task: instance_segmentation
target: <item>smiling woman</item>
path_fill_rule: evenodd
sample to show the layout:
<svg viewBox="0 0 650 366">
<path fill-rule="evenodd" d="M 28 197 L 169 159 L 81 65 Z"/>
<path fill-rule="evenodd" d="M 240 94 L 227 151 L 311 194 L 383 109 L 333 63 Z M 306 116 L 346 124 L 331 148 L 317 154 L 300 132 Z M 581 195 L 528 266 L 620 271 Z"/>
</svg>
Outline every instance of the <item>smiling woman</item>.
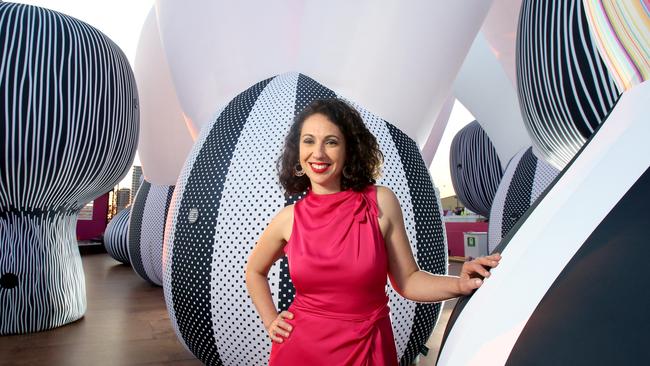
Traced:
<svg viewBox="0 0 650 366">
<path fill-rule="evenodd" d="M 498 254 L 463 264 L 460 278 L 434 275 L 420 269 L 415 261 L 406 230 L 400 202 L 390 188 L 375 185 L 383 158 L 376 139 L 355 109 L 340 99 L 332 98 L 312 101 L 296 118 L 287 137 L 280 162 L 281 182 L 289 194 L 308 190 L 303 199 L 281 210 L 263 232 L 250 256 L 246 269 L 246 281 L 250 296 L 273 343 L 268 365 L 276 366 L 300 363 L 315 365 L 335 364 L 356 365 L 397 365 L 398 359 L 395 339 L 390 318 L 389 299 L 385 287 L 388 276 L 394 289 L 405 299 L 420 302 L 436 302 L 469 293 L 480 286 L 482 281 L 472 276 L 489 277 L 488 269 L 497 265 L 500 258 Z M 271 266 L 285 254 L 288 258 L 289 272 L 296 291 L 294 299 L 287 311 L 277 312 L 270 289 L 268 275 Z"/>
<path fill-rule="evenodd" d="M 278 162 L 281 184 L 286 187 L 288 193 L 302 193 L 309 187 L 316 193 L 331 193 L 350 188 L 358 192 L 370 184 L 374 184 L 380 175 L 380 169 L 383 162 L 383 155 L 374 136 L 367 128 L 358 112 L 341 99 L 323 99 L 314 101 L 298 115 L 285 140 L 285 148 Z"/>
</svg>

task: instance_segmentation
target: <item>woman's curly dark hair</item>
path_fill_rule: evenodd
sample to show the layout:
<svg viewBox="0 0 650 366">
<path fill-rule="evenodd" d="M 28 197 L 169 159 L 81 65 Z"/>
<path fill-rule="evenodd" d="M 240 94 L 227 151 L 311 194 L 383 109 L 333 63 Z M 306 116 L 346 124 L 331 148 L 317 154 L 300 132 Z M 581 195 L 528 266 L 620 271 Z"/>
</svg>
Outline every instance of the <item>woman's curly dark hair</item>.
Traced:
<svg viewBox="0 0 650 366">
<path fill-rule="evenodd" d="M 344 137 L 346 144 L 346 152 L 345 169 L 350 178 L 342 176 L 341 186 L 342 190 L 350 188 L 355 191 L 360 191 L 369 185 L 374 184 L 380 176 L 383 162 L 383 155 L 375 137 L 367 128 L 358 111 L 341 99 L 331 98 L 315 100 L 296 116 L 292 125 L 286 137 L 283 151 L 277 162 L 280 182 L 288 194 L 293 194 L 304 192 L 310 185 L 310 179 L 305 175 L 298 177 L 294 175 L 294 166 L 299 163 L 299 145 L 301 129 L 305 120 L 315 114 L 322 114 L 338 127 Z"/>
</svg>

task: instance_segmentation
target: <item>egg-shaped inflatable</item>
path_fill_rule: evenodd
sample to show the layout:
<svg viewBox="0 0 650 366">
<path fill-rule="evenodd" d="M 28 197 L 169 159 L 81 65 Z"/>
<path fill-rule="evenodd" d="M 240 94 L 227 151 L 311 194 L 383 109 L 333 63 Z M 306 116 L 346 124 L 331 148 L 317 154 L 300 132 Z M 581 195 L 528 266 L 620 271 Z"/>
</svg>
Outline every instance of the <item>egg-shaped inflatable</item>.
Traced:
<svg viewBox="0 0 650 366">
<path fill-rule="evenodd" d="M 128 249 L 128 225 L 130 216 L 131 206 L 125 208 L 115 215 L 108 224 L 104 233 L 104 245 L 108 254 L 114 259 L 124 264 L 130 264 Z"/>
<path fill-rule="evenodd" d="M 523 116 L 534 145 L 542 157 L 557 168 L 562 170 L 609 114 L 619 97 L 620 92 L 601 57 L 591 35 L 581 0 L 539 2 L 524 0 L 522 6 L 517 38 L 517 51 L 516 55 L 519 99 Z"/>
<path fill-rule="evenodd" d="M 271 345 L 261 321 L 247 293 L 244 276 L 244 269 L 248 256 L 260 235 L 271 219 L 282 207 L 295 201 L 299 196 L 286 196 L 277 178 L 276 165 L 286 135 L 295 115 L 316 98 L 339 97 L 335 92 L 302 74 L 288 73 L 261 81 L 237 96 L 220 111 L 214 121 L 203 128 L 178 180 L 168 215 L 163 264 L 163 285 L 170 318 L 179 338 L 200 360 L 209 365 L 267 365 Z M 446 244 L 441 218 L 440 204 L 429 174 L 415 142 L 388 122 L 355 105 L 370 130 L 376 137 L 384 156 L 383 177 L 377 183 L 390 187 L 400 200 L 411 245 L 421 269 L 438 274 L 446 274 Z M 402 364 L 407 365 L 420 353 L 431 333 L 440 311 L 440 304 L 420 304 L 405 300 L 389 288 L 391 315 L 398 354 Z M 269 273 L 271 293 L 278 309 L 287 309 L 294 295 L 285 258 L 272 267 Z"/>
<path fill-rule="evenodd" d="M 450 175 L 454 189 L 459 200 L 470 210 L 488 218 L 493 200 L 503 173 L 501 164 L 495 148 L 490 139 L 478 122 L 474 121 L 460 130 L 453 139 L 450 148 Z"/>
<path fill-rule="evenodd" d="M 137 274 L 142 278 L 155 285 L 162 286 L 162 262 L 163 242 L 167 213 L 174 189 L 174 186 L 152 184 L 144 179 L 137 192 L 131 210 L 128 232 L 128 251 L 131 264 Z"/>
<path fill-rule="evenodd" d="M 507 167 L 495 196 L 490 213 L 490 217 L 488 233 L 488 248 L 491 253 L 500 242 L 514 226 L 529 208 L 553 181 L 559 172 L 556 168 L 536 156 L 533 152 L 533 148 L 529 147 L 520 151 L 512 158 Z"/>
<path fill-rule="evenodd" d="M 82 317 L 86 309 L 85 280 L 75 232 L 77 215 L 86 203 L 107 192 L 125 175 L 134 158 L 138 136 L 138 97 L 134 77 L 126 57 L 116 44 L 95 28 L 74 18 L 48 9 L 6 2 L 0 2 L 0 93 L 0 135 L 1 145 L 0 214 L 0 335 L 40 331 L 64 325 Z"/>
</svg>

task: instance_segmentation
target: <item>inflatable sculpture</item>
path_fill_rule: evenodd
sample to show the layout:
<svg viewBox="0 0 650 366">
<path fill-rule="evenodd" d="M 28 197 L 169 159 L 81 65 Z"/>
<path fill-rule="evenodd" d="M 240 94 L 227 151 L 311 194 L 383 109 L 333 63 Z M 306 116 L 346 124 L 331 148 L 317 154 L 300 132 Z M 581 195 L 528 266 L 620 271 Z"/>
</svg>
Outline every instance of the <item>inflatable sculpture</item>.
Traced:
<svg viewBox="0 0 650 366">
<path fill-rule="evenodd" d="M 582 1 L 545 1 L 523 0 L 518 33 L 518 84 L 525 120 L 529 121 L 530 134 L 544 149 L 545 157 L 564 168 L 555 181 L 509 232 L 495 250 L 502 252 L 504 258 L 480 290 L 471 297 L 462 299 L 452 315 L 439 360 L 440 365 L 613 364 L 640 364 L 649 358 L 650 326 L 647 320 L 647 310 L 650 306 L 650 294 L 634 280 L 645 276 L 644 254 L 647 246 L 647 224 L 650 220 L 650 213 L 645 206 L 650 196 L 650 125 L 646 122 L 650 109 L 650 83 L 639 74 L 637 79 L 618 76 L 622 80 L 633 80 L 618 99 L 617 88 L 593 42 Z M 650 19 L 646 8 L 636 1 L 619 20 L 634 18 L 642 22 L 628 25 L 650 31 Z M 629 38 L 636 50 L 650 49 L 646 38 Z M 633 69 L 639 58 L 629 57 L 618 61 Z M 622 303 L 620 294 L 626 294 Z"/>
<path fill-rule="evenodd" d="M 534 1 L 523 1 L 517 39 L 517 69 L 519 98 L 523 116 L 534 145 L 544 159 L 559 169 L 564 168 L 585 142 L 605 119 L 618 99 L 620 92 L 598 51 L 589 29 L 582 2 L 573 0 L 568 2 L 551 1 L 540 4 Z M 549 11 L 559 21 L 548 21 Z"/>
<path fill-rule="evenodd" d="M 450 174 L 453 186 L 459 200 L 470 210 L 488 218 L 493 200 L 503 173 L 501 164 L 495 148 L 490 139 L 478 122 L 474 121 L 459 131 L 452 141 L 450 149 Z"/>
<path fill-rule="evenodd" d="M 124 54 L 113 42 L 93 27 L 63 14 L 37 7 L 0 2 L 0 43 L 4 45 L 0 54 L 0 112 L 3 116 L 0 123 L 0 160 L 2 165 L 0 185 L 0 335 L 40 331 L 64 325 L 82 317 L 86 308 L 84 275 L 75 235 L 77 213 L 88 202 L 110 190 L 126 173 L 134 157 L 138 133 L 138 96 L 132 71 Z"/>
<path fill-rule="evenodd" d="M 284 206 L 295 202 L 301 196 L 286 196 L 277 179 L 276 162 L 295 114 L 316 98 L 337 97 L 335 92 L 302 74 L 290 73 L 261 81 L 239 95 L 218 112 L 215 121 L 204 127 L 180 175 L 169 211 L 163 261 L 163 285 L 170 318 L 181 341 L 203 362 L 210 365 L 266 365 L 271 344 L 245 289 L 244 266 L 255 242 L 274 214 Z M 389 186 L 401 201 L 410 241 L 420 267 L 433 273 L 446 274 L 446 247 L 439 203 L 430 177 L 415 143 L 397 128 L 356 105 L 372 133 L 376 136 L 385 157 L 383 177 L 377 184 Z M 392 322 L 399 356 L 403 365 L 411 364 L 429 337 L 440 311 L 440 304 L 420 304 L 404 300 L 390 288 L 389 293 Z M 285 258 L 280 265 L 273 266 L 269 274 L 272 296 L 279 309 L 286 309 L 291 304 L 294 294 Z"/>
<path fill-rule="evenodd" d="M 162 269 L 163 239 L 167 214 L 174 189 L 174 186 L 160 185 L 151 184 L 145 179 L 138 190 L 132 205 L 128 229 L 128 251 L 130 261 L 136 273 L 142 278 L 155 285 L 162 286 Z"/>
<path fill-rule="evenodd" d="M 130 216 L 131 208 L 130 206 L 122 210 L 113 217 L 105 229 L 104 238 L 104 245 L 108 254 L 114 259 L 124 264 L 130 264 L 128 249 L 128 224 Z"/>
<path fill-rule="evenodd" d="M 497 191 L 491 208 L 488 235 L 488 248 L 490 252 L 494 250 L 501 240 L 509 232 L 528 209 L 554 180 L 559 172 L 556 168 L 534 155 L 532 147 L 523 149 L 512 158 L 505 171 Z"/>
</svg>

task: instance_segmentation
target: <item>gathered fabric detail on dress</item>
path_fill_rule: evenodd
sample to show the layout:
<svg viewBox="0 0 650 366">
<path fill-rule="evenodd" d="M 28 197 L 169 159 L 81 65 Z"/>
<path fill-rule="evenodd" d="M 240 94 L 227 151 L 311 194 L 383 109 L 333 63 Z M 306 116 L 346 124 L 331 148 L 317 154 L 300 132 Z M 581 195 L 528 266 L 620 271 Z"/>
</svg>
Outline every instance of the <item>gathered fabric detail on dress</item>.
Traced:
<svg viewBox="0 0 650 366">
<path fill-rule="evenodd" d="M 291 237 L 284 249 L 288 257 L 290 273 L 296 292 L 295 299 L 289 309 L 294 314 L 292 334 L 282 343 L 273 343 L 269 365 L 348 365 L 352 366 L 375 365 L 397 365 L 395 345 L 389 315 L 388 298 L 385 291 L 388 269 L 388 260 L 377 217 L 376 187 L 371 185 L 361 192 L 349 190 L 321 196 L 309 191 L 306 197 L 294 205 L 294 221 Z"/>
</svg>

